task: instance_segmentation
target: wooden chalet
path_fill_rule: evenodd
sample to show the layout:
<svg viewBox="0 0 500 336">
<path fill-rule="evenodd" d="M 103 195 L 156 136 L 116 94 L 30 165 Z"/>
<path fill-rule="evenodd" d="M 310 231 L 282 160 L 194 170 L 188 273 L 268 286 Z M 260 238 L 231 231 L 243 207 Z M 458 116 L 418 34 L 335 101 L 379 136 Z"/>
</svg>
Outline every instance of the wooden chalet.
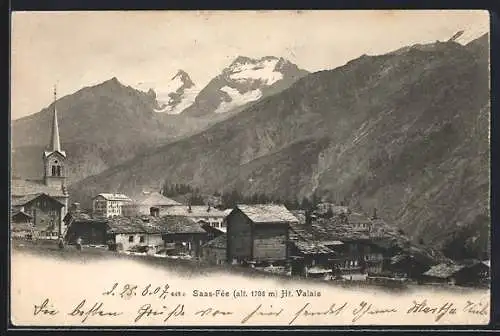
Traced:
<svg viewBox="0 0 500 336">
<path fill-rule="evenodd" d="M 237 205 L 226 218 L 227 224 L 227 258 L 229 263 L 272 263 L 276 264 L 285 263 L 288 258 L 288 248 L 287 243 L 289 239 L 289 227 L 291 223 L 297 223 L 298 219 L 283 205 L 271 204 L 258 204 L 256 205 Z"/>
<path fill-rule="evenodd" d="M 210 264 L 218 265 L 226 263 L 227 259 L 226 251 L 227 249 L 227 238 L 225 233 L 205 243 L 202 247 L 202 260 Z"/>
<path fill-rule="evenodd" d="M 428 271 L 423 274 L 423 280 L 428 283 L 446 283 L 451 285 L 468 286 L 473 286 L 481 284 L 489 277 L 490 267 L 485 262 L 477 261 L 471 261 L 459 264 L 455 263 L 442 263 L 431 267 Z"/>
<path fill-rule="evenodd" d="M 11 237 L 16 238 L 32 239 L 34 235 L 34 231 L 33 218 L 32 216 L 22 211 L 23 210 L 17 210 L 11 217 Z"/>
<path fill-rule="evenodd" d="M 21 217 L 28 218 L 25 216 L 31 216 L 30 220 L 33 225 L 35 235 L 39 238 L 48 238 L 57 239 L 62 232 L 62 225 L 61 214 L 65 204 L 55 198 L 44 193 L 39 193 L 11 199 L 12 200 L 11 205 L 17 219 L 21 220 Z"/>
</svg>

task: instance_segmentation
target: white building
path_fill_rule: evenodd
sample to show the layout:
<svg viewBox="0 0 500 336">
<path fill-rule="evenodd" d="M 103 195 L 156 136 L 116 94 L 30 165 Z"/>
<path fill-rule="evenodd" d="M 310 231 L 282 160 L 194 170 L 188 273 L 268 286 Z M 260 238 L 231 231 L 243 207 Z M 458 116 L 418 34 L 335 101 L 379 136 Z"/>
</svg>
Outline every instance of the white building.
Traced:
<svg viewBox="0 0 500 336">
<path fill-rule="evenodd" d="M 127 196 L 123 194 L 105 193 L 101 193 L 93 198 L 93 214 L 99 216 L 109 217 L 120 216 L 122 215 L 122 206 L 132 203 L 132 200 Z"/>
</svg>

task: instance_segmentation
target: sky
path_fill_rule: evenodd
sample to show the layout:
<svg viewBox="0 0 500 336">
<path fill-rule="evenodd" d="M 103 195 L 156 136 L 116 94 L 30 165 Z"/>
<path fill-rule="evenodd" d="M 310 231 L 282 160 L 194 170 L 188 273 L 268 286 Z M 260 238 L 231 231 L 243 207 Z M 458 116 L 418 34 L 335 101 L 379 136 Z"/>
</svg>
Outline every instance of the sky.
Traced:
<svg viewBox="0 0 500 336">
<path fill-rule="evenodd" d="M 160 91 L 179 69 L 185 70 L 200 89 L 238 56 L 258 57 L 269 56 L 283 57 L 311 72 L 338 67 L 364 54 L 371 55 L 382 54 L 408 45 L 447 40 L 459 30 L 466 30 L 458 42 L 465 43 L 489 31 L 489 16 L 487 11 L 446 10 L 432 11 L 427 10 L 385 11 L 380 10 L 334 11 L 182 11 L 18 12 L 12 13 L 11 50 L 11 119 L 16 119 L 38 112 L 53 101 L 53 86 L 56 84 L 59 97 L 73 93 L 86 86 L 92 86 L 114 77 L 124 84 L 142 88 L 151 87 Z"/>
</svg>

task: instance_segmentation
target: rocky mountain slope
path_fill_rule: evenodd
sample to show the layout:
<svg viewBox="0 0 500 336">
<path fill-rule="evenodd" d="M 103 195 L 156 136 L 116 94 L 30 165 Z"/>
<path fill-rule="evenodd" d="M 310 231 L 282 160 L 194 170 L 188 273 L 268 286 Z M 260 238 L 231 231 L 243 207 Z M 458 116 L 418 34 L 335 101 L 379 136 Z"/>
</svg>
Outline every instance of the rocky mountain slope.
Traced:
<svg viewBox="0 0 500 336">
<path fill-rule="evenodd" d="M 158 108 L 154 91 L 144 92 L 122 84 L 115 77 L 98 85 L 84 88 L 73 94 L 60 98 L 56 103 L 58 114 L 62 145 L 68 154 L 70 183 L 90 175 L 94 175 L 129 159 L 142 152 L 193 131 L 201 129 L 210 124 L 210 120 L 161 115 L 154 112 L 154 108 Z M 38 113 L 13 121 L 12 126 L 12 170 L 14 175 L 24 178 L 39 178 L 43 171 L 41 156 L 42 151 L 49 143 L 53 106 L 52 104 Z"/>
<path fill-rule="evenodd" d="M 228 104 L 224 109 L 225 113 L 215 113 L 216 106 L 213 110 L 203 102 L 219 100 L 222 91 L 215 90 L 213 84 L 220 81 L 222 75 L 213 80 L 204 90 L 200 91 L 185 71 L 179 70 L 167 85 L 156 92 L 149 87 L 143 91 L 124 85 L 114 78 L 98 85 L 84 88 L 73 94 L 63 97 L 56 102 L 58 111 L 62 145 L 68 153 L 70 182 L 75 182 L 98 173 L 173 140 L 194 134 L 240 111 L 239 107 L 265 95 L 282 90 L 306 72 L 287 61 L 273 57 L 264 58 L 261 63 L 265 65 L 274 64 L 274 69 L 267 68 L 255 69 L 260 63 L 248 58 L 238 57 L 246 62 L 254 62 L 251 69 L 240 69 L 238 75 L 234 67 L 242 62 L 235 60 L 231 69 L 224 69 L 222 74 L 236 76 L 235 82 L 224 87 L 254 88 L 254 92 L 261 92 L 258 97 L 232 100 L 223 95 L 224 102 Z M 51 115 L 53 103 L 40 112 L 14 121 L 12 125 L 12 167 L 13 175 L 24 178 L 39 178 L 43 170 L 40 154 L 49 143 Z M 270 74 L 277 78 L 265 78 Z M 192 112 L 181 113 L 187 109 Z"/>
<path fill-rule="evenodd" d="M 143 188 L 155 188 L 165 179 L 198 186 L 206 190 L 222 191 L 237 188 L 247 194 L 265 192 L 286 197 L 303 197 L 315 192 L 335 202 L 346 199 L 352 208 L 369 212 L 376 207 L 380 216 L 404 229 L 412 238 L 431 243 L 442 243 L 449 234 L 471 224 L 483 228 L 476 239 L 482 242 L 489 223 L 489 72 L 487 35 L 465 46 L 452 42 L 440 42 L 379 56 L 363 56 L 333 70 L 317 72 L 300 79 L 287 90 L 259 101 L 241 113 L 194 136 L 164 146 L 153 153 L 136 158 L 72 186 L 73 198 L 83 203 L 99 192 L 112 190 L 130 193 Z"/>
</svg>

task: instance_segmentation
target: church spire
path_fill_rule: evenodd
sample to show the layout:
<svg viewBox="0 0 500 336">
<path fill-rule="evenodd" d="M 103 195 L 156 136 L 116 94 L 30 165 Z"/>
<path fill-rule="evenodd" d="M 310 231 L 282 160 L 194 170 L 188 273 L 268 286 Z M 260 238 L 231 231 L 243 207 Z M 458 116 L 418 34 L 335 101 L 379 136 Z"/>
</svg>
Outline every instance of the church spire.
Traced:
<svg viewBox="0 0 500 336">
<path fill-rule="evenodd" d="M 57 98 L 56 87 L 54 84 L 54 100 L 53 109 L 54 107 L 53 116 L 52 132 L 51 143 L 51 150 L 61 152 L 58 123 L 57 115 L 56 102 Z"/>
</svg>

